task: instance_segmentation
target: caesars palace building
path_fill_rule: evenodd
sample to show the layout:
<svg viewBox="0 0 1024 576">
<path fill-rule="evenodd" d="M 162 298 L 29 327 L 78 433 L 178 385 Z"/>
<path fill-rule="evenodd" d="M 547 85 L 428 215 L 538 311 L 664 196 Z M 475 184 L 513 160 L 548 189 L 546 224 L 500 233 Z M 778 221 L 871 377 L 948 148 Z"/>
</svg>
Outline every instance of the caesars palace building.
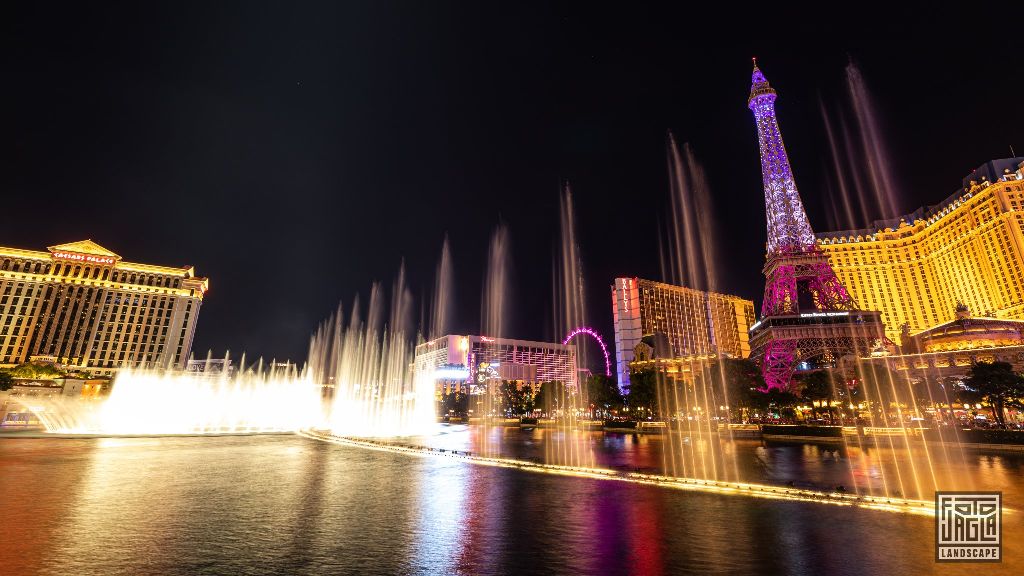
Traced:
<svg viewBox="0 0 1024 576">
<path fill-rule="evenodd" d="M 126 262 L 118 255 L 89 240 L 48 247 L 47 252 L 0 247 L 0 367 L 9 367 L 32 361 L 42 361 L 86 369 L 97 375 L 111 375 L 120 368 L 137 367 L 184 368 L 189 356 L 198 315 L 209 281 L 196 276 L 192 267 L 168 267 Z"/>
</svg>

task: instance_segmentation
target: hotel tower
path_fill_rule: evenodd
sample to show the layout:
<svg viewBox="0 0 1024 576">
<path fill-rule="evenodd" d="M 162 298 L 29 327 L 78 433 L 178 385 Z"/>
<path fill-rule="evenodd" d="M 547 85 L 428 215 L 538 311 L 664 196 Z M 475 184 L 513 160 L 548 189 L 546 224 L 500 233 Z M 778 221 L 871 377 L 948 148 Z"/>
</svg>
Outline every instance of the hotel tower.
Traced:
<svg viewBox="0 0 1024 576">
<path fill-rule="evenodd" d="M 817 245 L 829 256 L 836 274 L 857 301 L 868 308 L 881 311 L 887 334 L 892 341 L 899 342 L 904 325 L 909 332 L 916 333 L 953 320 L 956 307 L 962 303 L 978 316 L 1011 320 L 1024 320 L 1024 157 L 989 161 L 964 178 L 964 187 L 940 203 L 891 220 L 876 221 L 868 228 L 817 234 Z"/>
<path fill-rule="evenodd" d="M 663 338 L 666 345 L 664 350 L 659 350 L 663 360 L 704 361 L 719 356 L 741 358 L 749 356 L 751 350 L 748 332 L 755 319 L 753 302 L 736 296 L 704 291 L 638 278 L 621 277 L 615 279 L 612 289 L 612 297 L 617 379 L 621 388 L 629 385 L 631 365 L 636 358 L 636 347 L 647 337 L 655 336 Z"/>
<path fill-rule="evenodd" d="M 45 251 L 0 247 L 0 366 L 12 366 L 31 361 L 45 361 L 89 370 L 97 375 L 109 375 L 124 367 L 158 367 L 183 368 L 189 356 L 199 311 L 209 281 L 196 276 L 192 267 L 168 267 L 126 262 L 118 255 L 89 240 L 48 247 Z"/>
</svg>

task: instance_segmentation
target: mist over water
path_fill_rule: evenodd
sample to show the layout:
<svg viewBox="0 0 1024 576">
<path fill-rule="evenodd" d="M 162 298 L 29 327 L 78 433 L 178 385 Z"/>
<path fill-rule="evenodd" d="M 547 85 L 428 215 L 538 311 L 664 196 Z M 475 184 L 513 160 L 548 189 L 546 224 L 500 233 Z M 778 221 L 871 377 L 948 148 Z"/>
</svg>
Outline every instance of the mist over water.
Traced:
<svg viewBox="0 0 1024 576">
<path fill-rule="evenodd" d="M 305 373 L 298 371 L 293 365 L 288 367 L 264 366 L 262 359 L 248 369 L 242 356 L 239 375 L 229 374 L 227 370 L 217 374 L 126 369 L 119 372 L 109 397 L 99 402 L 70 398 L 48 400 L 26 399 L 27 407 L 35 413 L 48 431 L 65 434 L 134 435 L 160 435 L 288 432 L 323 424 L 324 415 L 319 386 Z"/>
</svg>

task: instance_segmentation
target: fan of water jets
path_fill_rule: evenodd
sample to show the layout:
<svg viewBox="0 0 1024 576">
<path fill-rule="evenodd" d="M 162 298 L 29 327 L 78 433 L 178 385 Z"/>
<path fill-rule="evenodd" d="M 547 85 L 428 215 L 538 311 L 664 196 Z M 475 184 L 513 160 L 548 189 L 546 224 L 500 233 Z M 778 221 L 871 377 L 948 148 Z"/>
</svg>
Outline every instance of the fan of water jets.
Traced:
<svg viewBox="0 0 1024 576">
<path fill-rule="evenodd" d="M 136 435 L 250 433 L 292 431 L 308 428 L 328 428 L 340 436 L 405 436 L 427 432 L 434 421 L 433 383 L 426 379 L 417 380 L 412 372 L 413 349 L 412 296 L 405 286 L 404 266 L 396 280 L 389 308 L 381 285 L 373 285 L 365 313 L 356 300 L 347 318 L 341 308 L 320 326 L 310 343 L 308 365 L 301 371 L 271 365 L 265 369 L 261 361 L 247 369 L 243 355 L 240 374 L 210 374 L 161 370 L 122 370 L 114 381 L 110 397 L 99 401 L 69 400 L 29 400 L 30 408 L 51 432 L 115 435 Z"/>
<path fill-rule="evenodd" d="M 721 362 L 710 364 L 706 358 L 690 357 L 688 369 L 694 376 L 690 381 L 676 382 L 660 371 L 656 372 L 655 379 L 659 404 L 675 423 L 669 422 L 681 432 L 667 435 L 664 466 L 670 473 L 681 476 L 715 479 L 734 479 L 739 476 L 735 459 L 726 456 L 734 451 L 735 443 L 729 428 L 721 435 L 710 417 L 731 402 L 723 389 L 716 388 L 704 375 L 709 366 L 723 370 Z M 671 283 L 706 291 L 715 291 L 718 285 L 716 249 L 716 235 L 710 191 L 703 168 L 688 143 L 680 147 L 671 131 L 668 136 L 668 171 L 670 187 L 670 214 L 668 248 L 662 250 L 662 273 Z M 705 311 L 706 323 L 691 327 L 699 341 L 714 342 L 711 309 Z M 708 350 L 714 356 L 716 350 Z"/>
<path fill-rule="evenodd" d="M 357 298 L 347 319 L 340 307 L 319 329 L 311 340 L 308 371 L 312 380 L 326 384 L 331 398 L 327 425 L 335 434 L 345 436 L 408 436 L 427 432 L 434 421 L 434 383 L 427 378 L 415 378 L 412 370 L 415 327 L 412 322 L 412 297 L 406 286 L 403 266 L 393 288 L 389 317 L 385 302 L 386 297 L 379 283 L 372 287 L 368 304 L 364 314 Z"/>
<path fill-rule="evenodd" d="M 717 289 L 716 258 L 715 250 L 716 242 L 713 212 L 709 188 L 703 167 L 696 158 L 690 143 L 684 143 L 681 149 L 673 134 L 669 131 L 667 144 L 668 152 L 668 171 L 670 187 L 670 213 L 668 250 L 662 250 L 662 272 L 668 282 L 697 289 L 713 291 Z"/>
<path fill-rule="evenodd" d="M 900 215 L 900 195 L 890 166 L 886 143 L 877 111 L 861 70 L 852 60 L 845 69 L 846 107 L 837 107 L 831 112 L 821 99 L 819 104 L 830 152 L 827 186 L 831 200 L 831 224 L 837 229 L 856 229 L 866 227 L 875 219 L 888 220 Z"/>
</svg>

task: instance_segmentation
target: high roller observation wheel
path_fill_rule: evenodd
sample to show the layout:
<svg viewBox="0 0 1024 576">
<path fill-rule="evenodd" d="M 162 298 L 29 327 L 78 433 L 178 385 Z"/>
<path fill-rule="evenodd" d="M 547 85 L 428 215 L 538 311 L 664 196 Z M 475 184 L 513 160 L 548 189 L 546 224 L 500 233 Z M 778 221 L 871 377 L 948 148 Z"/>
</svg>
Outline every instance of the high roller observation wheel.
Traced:
<svg viewBox="0 0 1024 576">
<path fill-rule="evenodd" d="M 610 358 L 607 347 L 599 334 L 593 329 L 586 326 L 580 326 L 571 331 L 564 339 L 562 343 L 564 345 L 568 345 L 571 340 L 576 337 L 582 335 L 588 335 L 597 341 L 603 353 L 605 364 L 607 377 L 611 377 Z"/>
</svg>

